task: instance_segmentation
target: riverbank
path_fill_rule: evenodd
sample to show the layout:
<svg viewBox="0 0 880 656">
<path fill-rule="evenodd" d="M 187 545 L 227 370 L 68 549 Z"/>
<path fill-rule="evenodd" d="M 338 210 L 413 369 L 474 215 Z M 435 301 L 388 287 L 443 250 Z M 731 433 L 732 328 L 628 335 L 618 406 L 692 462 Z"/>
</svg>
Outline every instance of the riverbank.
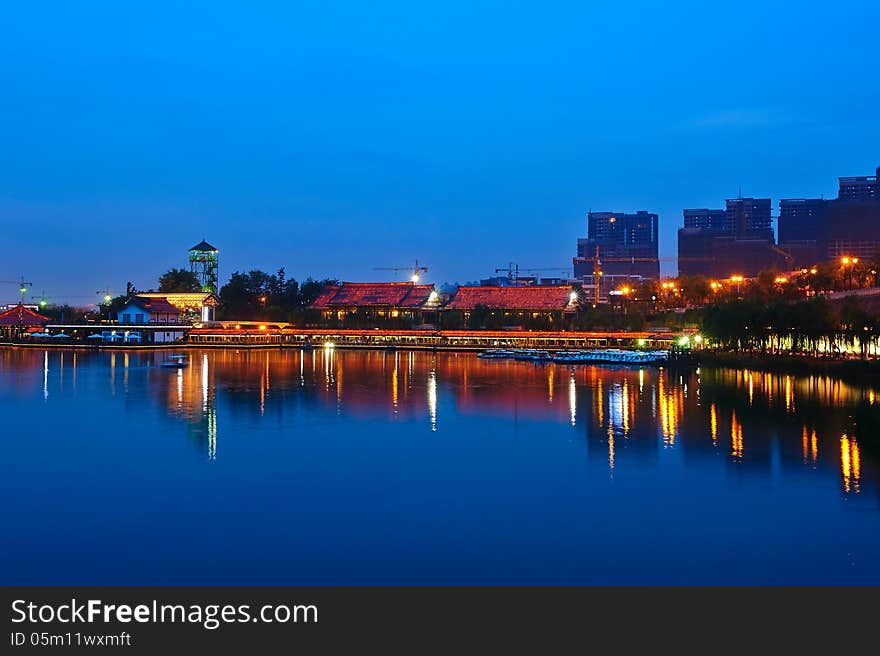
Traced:
<svg viewBox="0 0 880 656">
<path fill-rule="evenodd" d="M 706 350 L 699 353 L 699 364 L 707 366 L 746 369 L 801 376 L 829 376 L 855 383 L 880 383 L 880 361 L 844 360 L 837 360 L 829 358 L 817 358 L 810 356 L 767 354 L 736 352 L 723 352 Z"/>
</svg>

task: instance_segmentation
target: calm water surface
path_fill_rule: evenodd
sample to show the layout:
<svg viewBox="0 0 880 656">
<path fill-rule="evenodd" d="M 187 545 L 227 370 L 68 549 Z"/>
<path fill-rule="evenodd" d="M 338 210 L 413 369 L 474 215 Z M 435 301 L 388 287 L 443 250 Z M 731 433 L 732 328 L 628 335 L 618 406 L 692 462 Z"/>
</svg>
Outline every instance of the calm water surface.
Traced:
<svg viewBox="0 0 880 656">
<path fill-rule="evenodd" d="M 799 378 L 730 370 L 680 372 L 482 361 L 469 354 L 316 350 L 193 352 L 191 366 L 180 371 L 161 368 L 165 353 L 101 353 L 0 350 L 0 409 L 4 417 L 0 451 L 3 538 L 2 583 L 251 583 L 260 584 L 434 583 L 880 583 L 880 500 L 878 490 L 880 392 L 825 378 Z"/>
</svg>

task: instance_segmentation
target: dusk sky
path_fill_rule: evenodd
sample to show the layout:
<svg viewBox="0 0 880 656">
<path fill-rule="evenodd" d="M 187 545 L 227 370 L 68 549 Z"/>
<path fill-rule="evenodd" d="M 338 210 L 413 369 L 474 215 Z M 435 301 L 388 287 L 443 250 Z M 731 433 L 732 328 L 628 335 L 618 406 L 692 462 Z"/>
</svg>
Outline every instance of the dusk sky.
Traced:
<svg viewBox="0 0 880 656">
<path fill-rule="evenodd" d="M 880 163 L 880 2 L 861 0 L 844 3 L 769 1 L 736 3 L 670 2 L 583 3 L 435 2 L 138 3 L 83 2 L 7 2 L 0 20 L 0 144 L 0 210 L 3 251 L 0 280 L 25 277 L 55 302 L 92 303 L 99 288 L 121 293 L 127 280 L 145 290 L 169 267 L 186 265 L 186 249 L 204 238 L 221 249 L 221 283 L 235 270 L 286 268 L 289 276 L 371 280 L 392 276 L 372 268 L 421 261 L 435 282 L 476 280 L 513 261 L 524 267 L 569 267 L 589 210 L 654 211 L 660 215 L 662 257 L 674 257 L 683 207 L 723 207 L 723 199 L 743 195 L 779 198 L 835 196 L 838 175 L 871 175 Z M 16 286 L 3 285 L 0 302 L 16 299 Z"/>
</svg>

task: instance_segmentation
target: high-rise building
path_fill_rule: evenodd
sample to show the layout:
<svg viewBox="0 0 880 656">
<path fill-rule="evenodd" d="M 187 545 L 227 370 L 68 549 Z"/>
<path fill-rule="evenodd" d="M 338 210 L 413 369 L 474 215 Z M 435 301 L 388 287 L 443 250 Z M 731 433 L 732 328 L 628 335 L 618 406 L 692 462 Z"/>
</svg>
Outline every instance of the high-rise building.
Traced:
<svg viewBox="0 0 880 656">
<path fill-rule="evenodd" d="M 588 214 L 587 238 L 578 239 L 577 255 L 574 259 L 574 276 L 583 283 L 588 294 L 598 292 L 597 296 L 602 299 L 607 298 L 609 292 L 620 287 L 631 287 L 646 279 L 659 279 L 660 274 L 658 252 L 658 214 L 643 211 L 634 213 L 612 212 L 592 212 Z"/>
<path fill-rule="evenodd" d="M 635 278 L 659 279 L 658 240 L 658 215 L 645 211 L 639 211 L 635 213 L 605 212 L 592 212 L 588 213 L 588 238 L 578 240 L 577 257 L 575 261 L 575 278 L 594 275 L 595 268 L 595 259 L 598 255 L 604 275 L 617 275 Z"/>
<path fill-rule="evenodd" d="M 793 259 L 792 268 L 801 268 L 810 267 L 823 259 L 826 248 L 825 235 L 825 201 L 821 199 L 784 199 L 779 202 L 780 211 L 778 221 L 778 239 L 780 248 L 790 253 Z"/>
<path fill-rule="evenodd" d="M 727 211 L 719 209 L 687 209 L 683 210 L 685 228 L 693 228 L 711 232 L 724 233 L 733 231 L 727 221 Z"/>
<path fill-rule="evenodd" d="M 768 237 L 772 240 L 771 200 L 767 198 L 738 198 L 726 200 L 726 232 L 738 238 L 761 238 Z"/>
<path fill-rule="evenodd" d="M 772 224 L 770 198 L 737 198 L 726 200 L 726 209 L 683 209 L 684 227 L 678 231 L 678 270 L 680 275 L 699 275 L 716 278 L 724 278 L 733 275 L 753 276 L 763 269 L 784 269 L 788 267 L 790 257 L 775 246 Z"/>
<path fill-rule="evenodd" d="M 880 199 L 880 167 L 877 167 L 876 175 L 872 176 L 838 177 L 839 183 L 838 200 L 869 200 Z"/>
<path fill-rule="evenodd" d="M 780 201 L 779 232 L 780 246 L 793 255 L 795 268 L 802 268 L 820 262 L 833 260 L 848 256 L 873 259 L 880 245 L 880 167 L 875 176 L 840 177 L 838 197 L 832 200 L 812 199 L 789 199 Z"/>
</svg>

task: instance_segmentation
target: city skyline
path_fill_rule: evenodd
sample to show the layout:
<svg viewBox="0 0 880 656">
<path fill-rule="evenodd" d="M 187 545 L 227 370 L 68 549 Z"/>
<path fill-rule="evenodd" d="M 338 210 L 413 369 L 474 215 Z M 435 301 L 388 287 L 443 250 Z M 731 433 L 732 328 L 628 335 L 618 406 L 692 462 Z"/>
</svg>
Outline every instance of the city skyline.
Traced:
<svg viewBox="0 0 880 656">
<path fill-rule="evenodd" d="M 415 8 L 396 3 L 333 8 L 262 8 L 242 15 L 223 3 L 138 14 L 119 6 L 57 7 L 47 16 L 23 6 L 8 13 L 20 28 L 5 35 L 0 65 L 11 101 L 0 110 L 5 132 L 0 194 L 5 256 L 0 279 L 25 278 L 58 302 L 86 303 L 96 289 L 123 293 L 126 281 L 148 289 L 167 268 L 185 266 L 185 248 L 205 238 L 222 250 L 221 285 L 234 270 L 286 268 L 289 275 L 364 280 L 394 277 L 373 270 L 419 260 L 430 268 L 426 279 L 436 283 L 480 280 L 512 260 L 525 267 L 570 266 L 575 240 L 585 235 L 589 210 L 658 213 L 660 257 L 674 257 L 683 208 L 712 207 L 738 195 L 772 199 L 775 217 L 780 198 L 834 198 L 838 176 L 871 174 L 880 162 L 880 91 L 876 88 L 873 31 L 880 13 L 874 4 L 856 2 L 840 15 L 810 4 L 793 13 L 784 3 L 754 3 L 747 50 L 720 10 L 700 5 L 583 8 L 566 4 L 537 16 L 517 6 Z M 821 37 L 822 48 L 803 48 L 803 39 Z M 0 301 L 15 300 L 15 288 L 7 286 Z M 817 80 L 830 91 L 816 94 Z"/>
</svg>

